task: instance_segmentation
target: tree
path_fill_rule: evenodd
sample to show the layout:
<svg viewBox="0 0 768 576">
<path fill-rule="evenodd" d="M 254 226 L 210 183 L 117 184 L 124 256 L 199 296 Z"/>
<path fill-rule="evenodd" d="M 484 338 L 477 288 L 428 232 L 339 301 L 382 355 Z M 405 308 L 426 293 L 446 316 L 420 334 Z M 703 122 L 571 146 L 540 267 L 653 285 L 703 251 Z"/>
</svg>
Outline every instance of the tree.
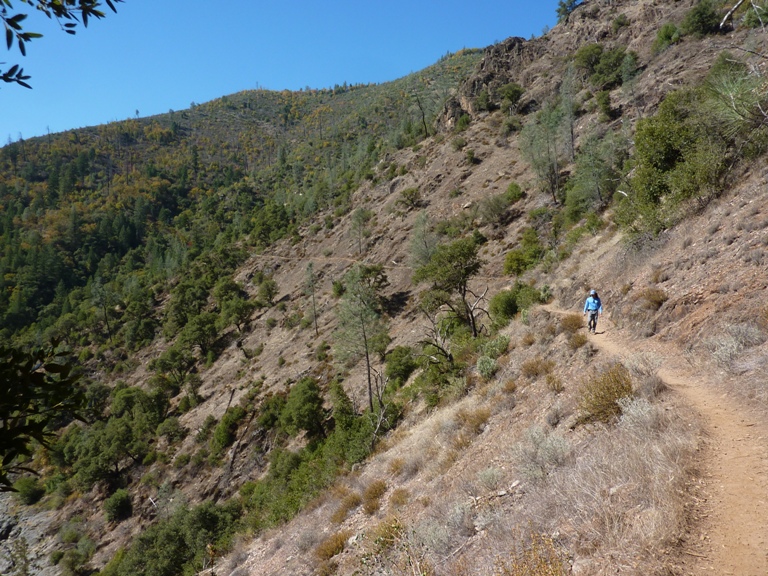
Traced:
<svg viewBox="0 0 768 576">
<path fill-rule="evenodd" d="M 356 239 L 358 248 L 358 254 L 363 254 L 363 239 L 368 237 L 370 235 L 370 231 L 367 227 L 368 222 L 372 219 L 373 215 L 372 211 L 361 207 L 352 212 L 350 228 Z"/>
<path fill-rule="evenodd" d="M 106 14 L 99 9 L 103 3 L 99 0 L 21 0 L 23 4 L 30 5 L 50 19 L 55 19 L 66 33 L 75 35 L 78 22 L 82 22 L 83 26 L 87 27 L 90 18 L 102 19 Z M 9 13 L 13 8 L 13 0 L 0 0 L 0 18 L 5 26 L 7 50 L 10 50 L 15 42 L 22 56 L 26 56 L 26 44 L 34 39 L 42 37 L 40 33 L 27 31 L 22 24 L 28 15 L 24 13 Z M 27 88 L 32 88 L 26 81 L 30 78 L 19 65 L 15 64 L 8 69 L 0 72 L 0 79 L 7 83 L 16 83 Z M 115 4 L 124 0 L 104 0 L 111 11 L 116 12 Z"/>
<path fill-rule="evenodd" d="M 537 115 L 534 121 L 525 126 L 521 135 L 523 146 L 523 152 L 542 184 L 551 194 L 554 202 L 558 203 L 558 193 L 560 189 L 560 164 L 562 156 L 562 140 L 561 134 L 564 126 L 562 109 L 554 104 L 547 104 Z"/>
<path fill-rule="evenodd" d="M 428 263 L 415 271 L 413 279 L 415 283 L 430 281 L 433 285 L 427 293 L 428 297 L 449 309 L 470 328 L 474 338 L 479 332 L 476 313 L 480 311 L 478 307 L 484 295 L 478 295 L 469 288 L 469 282 L 479 271 L 483 264 L 478 254 L 479 247 L 473 238 L 462 238 L 450 244 L 439 246 Z"/>
<path fill-rule="evenodd" d="M 12 490 L 9 474 L 25 470 L 22 459 L 31 455 L 34 443 L 49 446 L 54 434 L 50 424 L 64 417 L 76 417 L 85 404 L 85 395 L 77 384 L 79 377 L 74 371 L 72 361 L 54 342 L 49 347 L 36 349 L 29 352 L 3 346 L 0 347 L 0 491 Z"/>
<path fill-rule="evenodd" d="M 557 9 L 558 23 L 565 21 L 573 10 L 579 5 L 581 0 L 559 0 Z"/>
<path fill-rule="evenodd" d="M 319 336 L 319 333 L 317 317 L 316 296 L 315 297 L 316 290 L 317 278 L 315 274 L 312 262 L 307 265 L 304 285 L 305 293 L 311 297 L 313 322 L 316 336 Z"/>
<path fill-rule="evenodd" d="M 373 413 L 373 388 L 372 355 L 383 352 L 388 341 L 386 324 L 382 320 L 378 311 L 380 307 L 380 300 L 373 283 L 367 281 L 364 267 L 356 266 L 345 277 L 345 291 L 339 305 L 338 315 L 339 321 L 335 335 L 336 339 L 337 357 L 343 361 L 365 358 L 369 401 L 370 409 Z"/>
</svg>

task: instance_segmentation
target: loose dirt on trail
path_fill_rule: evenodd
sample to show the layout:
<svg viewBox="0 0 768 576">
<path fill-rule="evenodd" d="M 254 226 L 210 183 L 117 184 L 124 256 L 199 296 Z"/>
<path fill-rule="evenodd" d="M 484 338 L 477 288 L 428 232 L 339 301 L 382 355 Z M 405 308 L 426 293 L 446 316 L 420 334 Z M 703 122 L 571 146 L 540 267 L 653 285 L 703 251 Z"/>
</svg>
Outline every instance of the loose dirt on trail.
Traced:
<svg viewBox="0 0 768 576">
<path fill-rule="evenodd" d="M 642 352 L 648 352 L 662 360 L 658 374 L 669 388 L 689 405 L 699 417 L 705 435 L 698 465 L 700 476 L 694 493 L 695 503 L 691 512 L 689 529 L 681 545 L 681 552 L 684 574 L 696 575 L 709 574 L 743 576 L 765 576 L 768 571 L 768 427 L 762 418 L 719 389 L 713 382 L 707 368 L 694 365 L 672 343 L 647 340 L 631 340 L 610 322 L 601 318 L 597 334 L 589 336 L 590 343 L 606 354 L 620 358 L 630 358 Z"/>
</svg>

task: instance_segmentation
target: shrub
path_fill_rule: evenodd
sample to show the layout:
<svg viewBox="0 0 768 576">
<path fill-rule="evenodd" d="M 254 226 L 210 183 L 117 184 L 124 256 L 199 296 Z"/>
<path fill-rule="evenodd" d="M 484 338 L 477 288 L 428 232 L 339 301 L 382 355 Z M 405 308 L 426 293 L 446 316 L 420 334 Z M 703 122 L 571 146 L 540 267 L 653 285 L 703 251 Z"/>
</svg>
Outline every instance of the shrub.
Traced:
<svg viewBox="0 0 768 576">
<path fill-rule="evenodd" d="M 352 535 L 352 532 L 348 530 L 344 530 L 336 533 L 330 536 L 318 545 L 315 551 L 315 555 L 322 561 L 326 561 L 337 555 L 343 551 L 346 543 Z"/>
<path fill-rule="evenodd" d="M 477 370 L 484 379 L 488 380 L 495 374 L 498 369 L 498 365 L 494 359 L 488 356 L 480 356 L 477 361 Z"/>
<path fill-rule="evenodd" d="M 550 373 L 554 367 L 554 362 L 550 360 L 544 360 L 541 356 L 536 356 L 535 358 L 524 361 L 521 366 L 521 372 L 523 376 L 533 379 Z"/>
<path fill-rule="evenodd" d="M 621 28 L 629 26 L 630 22 L 628 17 L 622 13 L 613 20 L 612 25 L 612 30 L 614 34 L 620 30 Z"/>
<path fill-rule="evenodd" d="M 618 401 L 632 395 L 632 379 L 629 370 L 621 364 L 617 363 L 599 374 L 586 380 L 580 389 L 579 408 L 582 412 L 581 420 L 585 422 L 598 422 L 609 423 L 621 415 L 621 407 Z"/>
<path fill-rule="evenodd" d="M 499 560 L 496 573 L 500 576 L 566 576 L 570 571 L 561 551 L 559 550 L 552 537 L 539 534 L 532 534 L 529 545 L 520 550 L 516 551 L 503 560 Z"/>
<path fill-rule="evenodd" d="M 657 310 L 667 301 L 668 297 L 664 290 L 654 287 L 647 287 L 638 293 L 637 298 L 642 300 L 645 307 L 651 310 Z"/>
<path fill-rule="evenodd" d="M 523 230 L 519 243 L 519 247 L 508 252 L 505 258 L 504 269 L 504 273 L 518 275 L 535 266 L 544 253 L 544 249 L 539 240 L 538 235 L 535 229 L 530 227 Z"/>
<path fill-rule="evenodd" d="M 169 442 L 170 443 L 174 443 L 183 439 L 186 435 L 188 431 L 185 427 L 180 424 L 178 418 L 174 417 L 169 417 L 158 425 L 156 433 L 159 436 L 166 436 Z"/>
<path fill-rule="evenodd" d="M 495 359 L 503 355 L 509 349 L 510 339 L 508 335 L 500 334 L 494 339 L 486 343 L 482 348 L 484 355 L 489 357 Z"/>
<path fill-rule="evenodd" d="M 752 7 L 748 8 L 743 20 L 744 25 L 751 28 L 756 28 L 764 26 L 768 21 L 768 3 L 764 2 L 760 3 L 753 3 Z"/>
<path fill-rule="evenodd" d="M 720 17 L 713 0 L 699 0 L 695 6 L 686 14 L 681 24 L 681 31 L 685 34 L 700 38 L 709 34 L 713 34 L 719 32 L 719 27 Z"/>
<path fill-rule="evenodd" d="M 518 311 L 515 292 L 511 290 L 502 290 L 492 297 L 489 304 L 489 313 L 495 325 L 500 327 L 508 324 Z"/>
<path fill-rule="evenodd" d="M 499 97 L 501 98 L 502 102 L 501 106 L 503 111 L 513 112 L 516 108 L 524 92 L 524 89 L 516 83 L 512 82 L 502 86 L 499 90 Z"/>
<path fill-rule="evenodd" d="M 471 117 L 467 114 L 462 114 L 459 118 L 456 123 L 456 128 L 455 128 L 457 132 L 462 132 L 466 130 L 469 126 L 471 122 Z"/>
<path fill-rule="evenodd" d="M 386 355 L 386 365 L 385 374 L 398 386 L 403 385 L 418 366 L 412 350 L 409 346 L 397 346 Z"/>
<path fill-rule="evenodd" d="M 652 46 L 652 50 L 654 54 L 658 54 L 673 44 L 679 41 L 680 35 L 679 31 L 674 23 L 665 23 L 659 30 Z"/>
<path fill-rule="evenodd" d="M 37 503 L 45 493 L 45 488 L 40 483 L 37 478 L 26 476 L 15 481 L 13 487 L 16 491 L 17 497 L 22 504 L 27 505 L 31 505 Z"/>
<path fill-rule="evenodd" d="M 512 181 L 508 186 L 505 192 L 504 196 L 509 205 L 513 204 L 517 202 L 525 197 L 525 193 L 520 186 L 520 185 Z"/>
<path fill-rule="evenodd" d="M 356 492 L 353 492 L 346 495 L 342 500 L 339 506 L 331 517 L 331 521 L 338 524 L 344 521 L 350 512 L 362 504 L 362 498 L 360 494 Z"/>
<path fill-rule="evenodd" d="M 236 406 L 226 412 L 219 423 L 215 428 L 211 439 L 210 448 L 211 454 L 214 458 L 218 456 L 235 441 L 237 429 L 240 421 L 245 415 L 245 411 L 242 407 Z"/>
<path fill-rule="evenodd" d="M 111 522 L 119 522 L 130 517 L 133 511 L 131 499 L 129 493 L 124 489 L 119 489 L 104 501 L 104 509 L 107 520 Z"/>
<path fill-rule="evenodd" d="M 521 474 L 529 481 L 540 481 L 546 478 L 553 469 L 563 464 L 570 451 L 570 447 L 567 440 L 555 433 L 550 433 L 538 426 L 533 426 L 527 430 L 522 441 L 513 447 L 513 457 L 516 462 Z"/>
<path fill-rule="evenodd" d="M 572 313 L 573 314 L 568 314 L 562 317 L 560 321 L 560 327 L 562 331 L 570 334 L 574 334 L 579 330 L 584 327 L 583 315 Z"/>
<path fill-rule="evenodd" d="M 581 347 L 585 345 L 588 341 L 588 335 L 582 332 L 576 332 L 571 335 L 568 342 L 569 345 L 572 350 L 576 350 Z"/>
<path fill-rule="evenodd" d="M 366 514 L 371 515 L 380 509 L 380 498 L 386 493 L 387 487 L 386 483 L 382 480 L 376 480 L 367 486 L 363 493 L 362 497 L 363 509 Z"/>
</svg>

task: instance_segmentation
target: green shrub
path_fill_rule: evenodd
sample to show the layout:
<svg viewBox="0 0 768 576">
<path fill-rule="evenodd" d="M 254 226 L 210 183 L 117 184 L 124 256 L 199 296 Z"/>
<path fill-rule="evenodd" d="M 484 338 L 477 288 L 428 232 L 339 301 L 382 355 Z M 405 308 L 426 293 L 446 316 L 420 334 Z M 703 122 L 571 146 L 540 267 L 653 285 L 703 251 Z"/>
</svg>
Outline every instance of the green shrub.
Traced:
<svg viewBox="0 0 768 576">
<path fill-rule="evenodd" d="M 685 34 L 700 38 L 710 34 L 716 34 L 719 30 L 720 16 L 713 0 L 699 0 L 691 10 L 687 12 L 680 26 L 681 31 Z"/>
<path fill-rule="evenodd" d="M 505 198 L 508 204 L 513 204 L 517 202 L 525 197 L 525 193 L 520 186 L 520 185 L 515 182 L 511 182 L 508 186 L 505 192 Z"/>
<path fill-rule="evenodd" d="M 131 499 L 129 493 L 124 489 L 119 489 L 104 501 L 104 509 L 107 520 L 111 522 L 119 522 L 128 518 L 132 515 L 133 511 Z"/>
<path fill-rule="evenodd" d="M 397 346 L 386 355 L 386 364 L 385 375 L 390 378 L 395 385 L 399 386 L 405 383 L 413 372 L 419 366 L 414 357 L 412 349 L 407 346 Z"/>
<path fill-rule="evenodd" d="M 512 290 L 502 290 L 492 297 L 489 304 L 489 313 L 495 325 L 500 327 L 508 324 L 514 317 L 518 310 L 516 299 L 516 293 Z"/>
<path fill-rule="evenodd" d="M 665 23 L 659 30 L 652 46 L 652 52 L 656 54 L 660 53 L 671 45 L 679 41 L 680 37 L 680 32 L 675 24 L 670 22 L 671 23 Z"/>
<path fill-rule="evenodd" d="M 768 4 L 764 1 L 762 2 L 754 3 L 753 6 L 748 7 L 743 19 L 743 24 L 750 28 L 756 28 L 764 26 L 768 23 Z"/>
<path fill-rule="evenodd" d="M 621 28 L 629 26 L 630 22 L 628 17 L 622 13 L 613 20 L 612 25 L 612 30 L 614 34 L 618 32 Z"/>
<path fill-rule="evenodd" d="M 466 130 L 469 126 L 471 122 L 471 117 L 467 114 L 462 114 L 457 121 L 455 130 L 458 132 L 462 132 Z"/>
<path fill-rule="evenodd" d="M 579 391 L 579 408 L 582 413 L 581 422 L 596 422 L 610 423 L 619 417 L 621 413 L 620 399 L 628 397 L 632 394 L 632 379 L 629 370 L 621 364 L 617 363 L 602 372 L 586 380 Z"/>
<path fill-rule="evenodd" d="M 505 258 L 504 269 L 504 274 L 509 274 L 520 275 L 527 270 L 534 267 L 544 254 L 544 249 L 539 240 L 537 232 L 534 228 L 529 227 L 523 230 L 521 238 L 519 242 L 519 247 L 508 252 Z"/>
<path fill-rule="evenodd" d="M 205 419 L 194 440 L 198 443 L 203 443 L 207 441 L 210 437 L 211 433 L 216 425 L 217 419 L 213 415 L 209 414 Z"/>
<path fill-rule="evenodd" d="M 491 358 L 495 359 L 501 356 L 507 352 L 510 341 L 509 335 L 501 334 L 485 344 L 482 348 L 483 354 Z"/>
<path fill-rule="evenodd" d="M 524 92 L 524 89 L 516 83 L 512 82 L 502 86 L 499 90 L 499 96 L 502 102 L 501 106 L 503 111 L 513 112 L 516 108 Z"/>
<path fill-rule="evenodd" d="M 309 436 L 320 436 L 323 431 L 323 421 L 325 415 L 323 409 L 323 400 L 320 389 L 314 378 L 310 377 L 304 377 L 291 388 L 280 416 L 281 427 L 290 434 L 296 434 L 301 430 L 306 431 Z"/>
<path fill-rule="evenodd" d="M 45 493 L 45 489 L 38 479 L 34 477 L 25 476 L 15 481 L 13 487 L 16 491 L 16 495 L 19 501 L 25 505 L 32 505 L 36 503 L 42 498 Z"/>
<path fill-rule="evenodd" d="M 610 93 L 608 90 L 602 90 L 595 95 L 595 99 L 599 110 L 602 116 L 605 120 L 609 120 L 613 119 L 615 113 L 611 106 Z"/>
<path fill-rule="evenodd" d="M 188 431 L 185 427 L 180 424 L 178 418 L 174 417 L 169 417 L 158 425 L 156 434 L 159 436 L 167 436 L 168 442 L 172 444 L 181 440 L 185 437 Z"/>
<path fill-rule="evenodd" d="M 238 405 L 227 410 L 219 423 L 214 429 L 210 444 L 210 453 L 214 458 L 219 456 L 228 447 L 235 441 L 237 429 L 240 421 L 246 414 L 245 410 Z"/>
<path fill-rule="evenodd" d="M 488 356 L 482 356 L 478 358 L 476 366 L 478 372 L 485 380 L 489 380 L 496 372 L 498 370 L 498 366 L 496 360 Z"/>
</svg>

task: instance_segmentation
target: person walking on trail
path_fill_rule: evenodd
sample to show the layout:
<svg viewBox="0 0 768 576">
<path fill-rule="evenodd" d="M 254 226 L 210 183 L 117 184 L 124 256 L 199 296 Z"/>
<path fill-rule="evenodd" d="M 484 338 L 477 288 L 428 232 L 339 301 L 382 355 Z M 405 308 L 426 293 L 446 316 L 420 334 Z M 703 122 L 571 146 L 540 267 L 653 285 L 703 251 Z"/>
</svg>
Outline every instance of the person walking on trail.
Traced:
<svg viewBox="0 0 768 576">
<path fill-rule="evenodd" d="M 601 301 L 596 291 L 593 288 L 589 293 L 584 305 L 584 315 L 589 314 L 588 323 L 588 331 L 594 334 L 596 333 L 596 329 L 598 317 L 603 311 Z"/>
</svg>

